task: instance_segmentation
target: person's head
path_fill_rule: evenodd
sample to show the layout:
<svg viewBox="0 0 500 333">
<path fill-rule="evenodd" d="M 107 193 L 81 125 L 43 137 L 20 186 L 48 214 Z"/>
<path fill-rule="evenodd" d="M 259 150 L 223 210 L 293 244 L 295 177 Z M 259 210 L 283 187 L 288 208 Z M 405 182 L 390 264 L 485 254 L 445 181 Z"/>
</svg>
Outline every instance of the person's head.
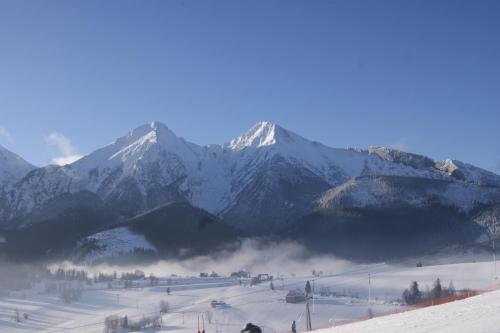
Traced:
<svg viewBox="0 0 500 333">
<path fill-rule="evenodd" d="M 242 329 L 241 333 L 260 333 L 262 332 L 260 328 L 257 326 L 251 323 L 247 323 L 243 330 Z"/>
</svg>

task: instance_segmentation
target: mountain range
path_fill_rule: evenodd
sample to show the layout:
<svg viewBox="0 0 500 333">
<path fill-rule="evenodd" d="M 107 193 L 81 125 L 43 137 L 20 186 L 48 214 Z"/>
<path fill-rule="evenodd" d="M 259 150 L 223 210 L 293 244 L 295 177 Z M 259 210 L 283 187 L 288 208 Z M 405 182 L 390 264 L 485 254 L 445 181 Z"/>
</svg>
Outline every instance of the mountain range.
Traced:
<svg viewBox="0 0 500 333">
<path fill-rule="evenodd" d="M 28 229 L 55 219 L 62 222 L 61 216 L 76 216 L 72 211 L 91 211 L 103 221 L 90 228 L 83 228 L 78 237 L 93 233 L 96 228 L 123 222 L 169 203 L 183 203 L 207 212 L 219 222 L 247 235 L 271 235 L 302 240 L 309 244 L 351 253 L 349 246 L 354 239 L 377 248 L 395 241 L 400 249 L 405 242 L 420 239 L 432 240 L 418 243 L 433 246 L 473 242 L 493 232 L 492 227 L 500 223 L 500 176 L 469 164 L 454 160 L 435 161 L 427 157 L 384 147 L 371 147 L 367 149 L 338 149 L 308 140 L 271 122 L 260 122 L 245 133 L 225 144 L 200 146 L 175 135 L 167 126 L 158 121 L 137 128 L 110 144 L 87 155 L 75 162 L 64 166 L 48 166 L 37 168 L 5 149 L 0 147 L 0 227 L 7 231 Z"/>
</svg>

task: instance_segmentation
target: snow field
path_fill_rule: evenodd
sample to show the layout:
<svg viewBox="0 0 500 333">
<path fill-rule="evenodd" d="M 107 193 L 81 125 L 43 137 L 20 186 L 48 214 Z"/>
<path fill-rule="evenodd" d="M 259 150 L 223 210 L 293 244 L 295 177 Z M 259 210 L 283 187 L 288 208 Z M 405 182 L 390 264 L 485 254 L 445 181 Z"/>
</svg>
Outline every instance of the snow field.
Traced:
<svg viewBox="0 0 500 333">
<path fill-rule="evenodd" d="M 470 332 L 479 333 L 496 333 L 500 332 L 500 291 L 497 290 L 463 300 L 406 312 L 381 317 L 326 329 L 317 330 L 315 333 L 396 333 L 404 332 L 413 333 L 440 332 L 441 333 L 466 333 Z"/>
<path fill-rule="evenodd" d="M 161 277 L 159 286 L 151 287 L 146 280 L 129 289 L 123 289 L 117 281 L 113 282 L 113 289 L 107 289 L 106 283 L 94 284 L 90 290 L 84 291 L 80 300 L 69 304 L 63 303 L 56 294 L 44 294 L 42 283 L 31 291 L 15 292 L 0 298 L 0 332 L 43 332 L 47 333 L 66 332 L 102 332 L 104 318 L 112 314 L 128 316 L 129 320 L 139 319 L 144 315 L 157 314 L 160 300 L 169 301 L 170 312 L 163 316 L 163 332 L 193 332 L 197 327 L 197 317 L 207 311 L 212 311 L 212 324 L 206 323 L 206 332 L 237 332 L 247 322 L 253 322 L 263 327 L 265 332 L 280 332 L 289 330 L 292 321 L 296 320 L 299 331 L 305 327 L 304 304 L 286 304 L 284 299 L 288 290 L 302 290 L 306 280 L 313 280 L 317 294 L 314 303 L 312 317 L 313 327 L 321 327 L 367 316 L 369 309 L 375 315 L 405 309 L 396 301 L 412 280 L 418 280 L 422 290 L 439 276 L 445 287 L 451 279 L 457 289 L 470 288 L 483 288 L 494 284 L 492 262 L 483 262 L 418 267 L 407 265 L 374 264 L 370 265 L 354 265 L 321 277 L 288 275 L 282 280 L 274 279 L 275 291 L 271 290 L 268 282 L 256 286 L 240 285 L 237 279 L 219 278 Z M 401 329 L 406 321 L 417 332 L 441 331 L 435 313 L 441 313 L 449 321 L 458 316 L 468 320 L 476 317 L 488 322 L 482 332 L 487 332 L 497 322 L 487 319 L 498 309 L 500 298 L 498 291 L 462 301 L 431 308 L 377 318 L 369 321 L 336 327 L 332 332 L 351 332 L 347 327 L 354 327 L 352 332 L 379 332 L 368 328 L 369 323 L 381 328 L 380 332 L 413 332 Z M 13 320 L 15 309 L 29 314 L 29 319 L 18 323 Z M 227 307 L 214 309 L 209 306 L 211 300 L 221 300 L 227 303 Z M 338 296 L 317 296 L 320 288 L 328 288 Z M 368 272 L 372 278 L 371 291 L 372 303 L 368 305 Z M 481 313 L 473 314 L 470 306 L 481 309 Z M 393 325 L 401 330 L 391 330 L 386 325 Z M 167 284 L 171 289 L 171 296 L 166 293 Z M 436 326 L 425 323 L 432 318 Z M 468 332 L 477 332 L 464 323 L 463 327 L 469 327 Z M 421 326 L 429 330 L 419 330 Z"/>
</svg>

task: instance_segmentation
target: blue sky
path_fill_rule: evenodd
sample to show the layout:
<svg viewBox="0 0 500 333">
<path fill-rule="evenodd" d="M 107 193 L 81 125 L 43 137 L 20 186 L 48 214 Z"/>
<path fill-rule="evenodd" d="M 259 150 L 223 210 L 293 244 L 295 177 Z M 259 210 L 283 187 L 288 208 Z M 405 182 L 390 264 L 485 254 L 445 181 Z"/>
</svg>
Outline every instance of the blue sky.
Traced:
<svg viewBox="0 0 500 333">
<path fill-rule="evenodd" d="M 457 158 L 500 173 L 500 1 L 353 1 L 60 1 L 32 1 L 0 0 L 0 144 L 18 153 L 32 163 L 44 165 L 54 160 L 91 152 L 135 127 L 153 120 L 162 121 L 179 135 L 198 144 L 227 142 L 260 120 L 269 120 L 309 138 L 336 147 L 394 146 L 440 159 Z"/>
</svg>

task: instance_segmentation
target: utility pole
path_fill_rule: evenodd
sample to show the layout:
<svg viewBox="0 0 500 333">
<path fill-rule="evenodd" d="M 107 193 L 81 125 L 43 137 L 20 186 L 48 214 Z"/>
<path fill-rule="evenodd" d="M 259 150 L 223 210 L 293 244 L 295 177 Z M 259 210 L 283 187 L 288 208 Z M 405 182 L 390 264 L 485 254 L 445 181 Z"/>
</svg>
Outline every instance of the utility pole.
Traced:
<svg viewBox="0 0 500 333">
<path fill-rule="evenodd" d="M 307 332 L 312 331 L 311 316 L 309 304 L 309 298 L 307 298 L 306 303 L 306 330 Z"/>
<path fill-rule="evenodd" d="M 315 279 L 312 279 L 313 283 L 312 294 L 313 308 L 312 312 L 315 313 L 315 294 L 314 296 L 315 290 Z"/>
<path fill-rule="evenodd" d="M 311 319 L 310 306 L 311 292 L 313 295 L 313 292 L 310 284 L 308 280 L 305 287 L 306 305 L 306 331 L 312 331 Z"/>
<path fill-rule="evenodd" d="M 371 304 L 371 273 L 369 273 L 368 276 L 368 303 Z"/>
<path fill-rule="evenodd" d="M 495 280 L 498 279 L 497 273 L 496 258 L 495 240 L 496 229 L 496 225 L 495 224 L 494 230 L 493 247 L 493 251 L 494 269 L 494 278 Z"/>
<path fill-rule="evenodd" d="M 493 263 L 494 261 L 494 278 L 495 280 L 498 279 L 497 273 L 496 258 L 495 238 L 496 234 L 496 221 L 494 221 L 493 224 L 493 230 L 492 234 L 493 234 L 491 239 L 492 241 Z"/>
</svg>

